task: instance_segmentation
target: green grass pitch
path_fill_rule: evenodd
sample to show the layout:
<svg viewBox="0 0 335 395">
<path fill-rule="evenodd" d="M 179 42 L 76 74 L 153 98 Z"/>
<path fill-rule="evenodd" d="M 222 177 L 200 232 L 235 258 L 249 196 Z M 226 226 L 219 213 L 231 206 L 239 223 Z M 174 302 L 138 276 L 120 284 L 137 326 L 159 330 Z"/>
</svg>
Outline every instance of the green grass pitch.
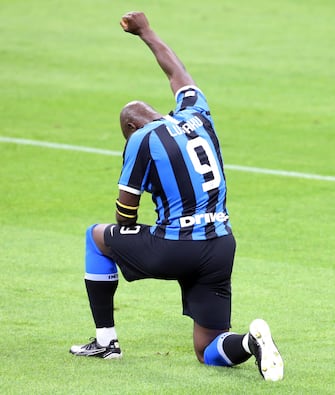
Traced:
<svg viewBox="0 0 335 395">
<path fill-rule="evenodd" d="M 334 394 L 334 333 L 335 159 L 335 52 L 335 9 L 333 0 L 280 1 L 252 0 L 164 1 L 0 0 L 0 288 L 0 393 L 5 394 L 320 394 Z M 262 381 L 252 360 L 232 370 L 199 365 L 193 353 L 191 319 L 182 316 L 179 290 L 176 283 L 150 280 L 129 284 L 121 279 L 116 299 L 116 323 L 124 358 L 120 361 L 106 361 L 73 357 L 67 352 L 72 344 L 85 341 L 95 334 L 83 283 L 85 228 L 94 222 L 113 222 L 121 157 L 4 142 L 5 137 L 122 151 L 124 142 L 119 129 L 119 111 L 126 102 L 135 99 L 148 101 L 164 114 L 173 109 L 174 101 L 168 83 L 149 51 L 139 39 L 124 33 L 118 23 L 124 13 L 133 9 L 146 11 L 153 28 L 172 46 L 207 96 L 215 121 L 227 167 L 228 205 L 238 245 L 233 278 L 233 331 L 244 332 L 253 318 L 262 317 L 268 321 L 285 362 L 285 378 L 282 382 L 270 383 Z M 329 180 L 237 171 L 228 165 L 330 176 Z M 150 223 L 155 220 L 150 199 L 144 195 L 139 220 Z"/>
</svg>

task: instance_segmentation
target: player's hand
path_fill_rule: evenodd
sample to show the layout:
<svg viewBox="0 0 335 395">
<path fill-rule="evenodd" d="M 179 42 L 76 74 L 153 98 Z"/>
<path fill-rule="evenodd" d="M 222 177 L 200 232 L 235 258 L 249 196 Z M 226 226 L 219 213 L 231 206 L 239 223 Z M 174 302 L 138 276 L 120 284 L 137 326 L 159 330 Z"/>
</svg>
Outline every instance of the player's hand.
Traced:
<svg viewBox="0 0 335 395">
<path fill-rule="evenodd" d="M 123 16 L 120 22 L 120 24 L 124 31 L 132 34 L 141 36 L 141 35 L 145 30 L 149 28 L 149 23 L 144 13 L 142 12 L 129 12 Z"/>
</svg>

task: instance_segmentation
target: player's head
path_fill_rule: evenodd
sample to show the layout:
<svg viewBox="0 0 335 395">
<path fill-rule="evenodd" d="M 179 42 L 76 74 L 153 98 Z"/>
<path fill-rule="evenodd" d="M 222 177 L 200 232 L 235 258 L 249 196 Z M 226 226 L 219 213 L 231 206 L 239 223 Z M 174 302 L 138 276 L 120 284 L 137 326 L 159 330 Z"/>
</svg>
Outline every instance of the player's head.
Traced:
<svg viewBox="0 0 335 395">
<path fill-rule="evenodd" d="M 145 102 L 139 101 L 132 101 L 125 105 L 122 110 L 120 114 L 120 123 L 123 134 L 126 139 L 128 139 L 132 133 L 141 128 L 146 124 L 162 117 L 158 112 Z"/>
</svg>

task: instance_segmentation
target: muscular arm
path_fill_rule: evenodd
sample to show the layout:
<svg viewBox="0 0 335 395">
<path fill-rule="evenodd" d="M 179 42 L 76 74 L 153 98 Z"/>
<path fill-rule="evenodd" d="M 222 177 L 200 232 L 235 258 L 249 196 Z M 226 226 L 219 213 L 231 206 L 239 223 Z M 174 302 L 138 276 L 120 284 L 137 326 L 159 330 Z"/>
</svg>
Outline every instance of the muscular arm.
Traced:
<svg viewBox="0 0 335 395">
<path fill-rule="evenodd" d="M 169 79 L 171 88 L 174 94 L 181 88 L 186 85 L 195 85 L 195 82 L 189 74 L 180 60 L 168 45 L 164 43 L 154 31 L 150 27 L 146 16 L 141 12 L 130 12 L 123 17 L 120 23 L 124 31 L 137 35 L 142 39 L 150 49 L 154 55 L 159 65 Z"/>
<path fill-rule="evenodd" d="M 119 189 L 119 196 L 118 201 L 120 205 L 119 208 L 117 206 L 116 215 L 116 220 L 118 224 L 126 226 L 131 226 L 136 224 L 137 218 L 137 209 L 128 209 L 138 207 L 140 199 L 140 195 L 136 195 Z M 135 217 L 132 215 L 136 215 Z"/>
</svg>

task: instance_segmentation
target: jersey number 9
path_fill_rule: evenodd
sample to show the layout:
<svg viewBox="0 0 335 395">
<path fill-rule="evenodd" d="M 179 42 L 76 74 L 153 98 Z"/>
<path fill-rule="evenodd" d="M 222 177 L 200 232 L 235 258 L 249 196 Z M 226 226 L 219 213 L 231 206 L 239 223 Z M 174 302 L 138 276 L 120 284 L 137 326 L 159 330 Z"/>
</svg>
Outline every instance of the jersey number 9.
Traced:
<svg viewBox="0 0 335 395">
<path fill-rule="evenodd" d="M 202 175 L 210 174 L 210 180 L 208 175 L 207 180 L 202 183 L 203 192 L 207 192 L 220 186 L 221 177 L 218 165 L 216 159 L 210 146 L 208 142 L 202 137 L 199 136 L 195 138 L 188 141 L 186 148 L 192 163 L 196 172 Z"/>
</svg>

